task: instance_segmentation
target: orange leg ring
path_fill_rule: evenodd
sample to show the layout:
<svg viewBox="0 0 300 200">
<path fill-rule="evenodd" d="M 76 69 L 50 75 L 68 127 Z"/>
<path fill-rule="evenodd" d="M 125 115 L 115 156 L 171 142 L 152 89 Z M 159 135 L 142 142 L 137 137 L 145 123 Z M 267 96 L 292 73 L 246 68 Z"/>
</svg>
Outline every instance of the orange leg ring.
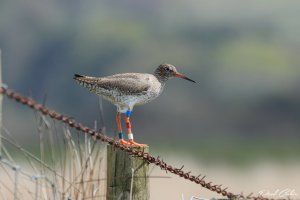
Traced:
<svg viewBox="0 0 300 200">
<path fill-rule="evenodd" d="M 127 111 L 125 119 L 126 121 L 126 126 L 128 130 L 128 139 L 129 139 L 128 141 L 129 145 L 137 147 L 143 148 L 148 145 L 144 144 L 140 144 L 135 142 L 133 138 L 133 134 L 132 132 L 130 118 L 130 113 L 132 112 L 128 111 Z"/>
<path fill-rule="evenodd" d="M 127 117 L 125 118 L 126 122 L 126 126 L 128 130 L 128 134 L 131 134 L 132 133 L 131 124 L 129 117 Z"/>
<path fill-rule="evenodd" d="M 124 140 L 124 136 L 122 131 L 121 116 L 120 112 L 117 112 L 117 114 L 116 118 L 118 131 L 119 133 L 118 132 L 119 138 L 119 142 L 122 144 L 127 145 L 128 143 L 128 142 Z"/>
<path fill-rule="evenodd" d="M 122 133 L 122 129 L 121 120 L 121 116 L 119 112 L 118 112 L 116 117 L 118 130 L 119 133 Z"/>
</svg>

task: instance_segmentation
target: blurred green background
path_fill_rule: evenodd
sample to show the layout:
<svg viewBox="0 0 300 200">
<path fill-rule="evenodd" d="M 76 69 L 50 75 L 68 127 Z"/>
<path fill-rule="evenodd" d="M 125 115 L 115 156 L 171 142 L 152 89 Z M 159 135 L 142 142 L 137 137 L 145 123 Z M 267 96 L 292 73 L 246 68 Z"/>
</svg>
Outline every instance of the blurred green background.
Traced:
<svg viewBox="0 0 300 200">
<path fill-rule="evenodd" d="M 149 144 L 152 152 L 161 156 L 179 153 L 189 155 L 195 161 L 207 164 L 222 163 L 239 166 L 256 164 L 260 161 L 268 160 L 279 163 L 287 163 L 299 161 L 300 117 L 300 55 L 300 1 L 246 1 L 232 0 L 228 1 L 192 0 L 143 1 L 129 0 L 116 1 L 76 0 L 71 1 L 1 0 L 0 5 L 0 45 L 2 52 L 4 82 L 10 87 L 23 94 L 31 96 L 40 103 L 47 94 L 46 106 L 64 113 L 92 127 L 96 119 L 100 127 L 105 127 L 107 135 L 112 136 L 116 133 L 115 116 L 115 107 L 103 101 L 104 122 L 100 117 L 98 98 L 75 83 L 72 79 L 74 73 L 96 76 L 103 76 L 125 72 L 140 72 L 152 73 L 160 63 L 169 63 L 178 66 L 178 70 L 197 81 L 198 85 L 180 80 L 169 81 L 164 92 L 157 100 L 140 107 L 135 107 L 132 117 L 133 129 L 137 141 Z M 36 128 L 31 110 L 5 100 L 4 122 L 24 146 L 33 147 Z"/>
</svg>

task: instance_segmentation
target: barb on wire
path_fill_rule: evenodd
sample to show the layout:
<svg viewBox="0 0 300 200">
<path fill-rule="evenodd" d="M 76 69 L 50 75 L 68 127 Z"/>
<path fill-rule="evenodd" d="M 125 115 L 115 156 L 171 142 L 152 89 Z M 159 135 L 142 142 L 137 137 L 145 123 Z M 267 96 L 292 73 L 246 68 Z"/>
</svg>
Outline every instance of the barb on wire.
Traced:
<svg viewBox="0 0 300 200">
<path fill-rule="evenodd" d="M 156 158 L 148 153 L 145 153 L 136 149 L 122 144 L 112 138 L 105 136 L 102 132 L 96 131 L 76 121 L 71 117 L 62 114 L 52 110 L 50 110 L 46 107 L 36 102 L 30 98 L 21 95 L 5 87 L 0 87 L 0 93 L 25 105 L 35 110 L 40 112 L 45 115 L 62 122 L 73 128 L 74 128 L 97 139 L 107 143 L 121 150 L 129 153 L 130 155 L 138 157 L 146 161 L 146 162 L 154 164 L 158 166 L 163 170 L 168 171 L 192 182 L 199 184 L 203 187 L 208 189 L 230 199 L 242 199 L 265 200 L 269 200 L 261 196 L 253 196 L 252 195 L 245 196 L 242 194 L 236 194 L 227 191 L 227 188 L 221 188 L 222 185 L 213 185 L 212 182 L 206 182 L 204 179 L 206 176 L 201 177 L 201 175 L 197 176 L 191 175 L 190 172 L 184 172 L 183 169 L 184 165 L 180 168 L 176 168 L 168 164 L 158 157 Z"/>
</svg>

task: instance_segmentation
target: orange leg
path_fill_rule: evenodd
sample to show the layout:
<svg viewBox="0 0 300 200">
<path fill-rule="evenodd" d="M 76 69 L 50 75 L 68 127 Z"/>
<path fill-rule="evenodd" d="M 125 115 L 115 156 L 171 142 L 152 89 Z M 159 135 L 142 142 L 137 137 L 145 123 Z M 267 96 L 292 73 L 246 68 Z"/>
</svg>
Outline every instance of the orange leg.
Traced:
<svg viewBox="0 0 300 200">
<path fill-rule="evenodd" d="M 122 144 L 127 145 L 128 143 L 128 142 L 124 140 L 124 136 L 122 131 L 121 118 L 120 112 L 117 112 L 117 114 L 116 118 L 118 131 L 119 133 L 118 132 L 119 136 L 119 142 Z"/>
<path fill-rule="evenodd" d="M 130 117 L 131 111 L 127 111 L 126 114 L 125 121 L 126 119 L 126 126 L 128 130 L 128 140 L 129 138 L 128 144 L 132 146 L 139 147 L 143 148 L 147 146 L 146 144 L 140 144 L 135 142 L 133 138 L 133 135 L 131 127 Z"/>
</svg>

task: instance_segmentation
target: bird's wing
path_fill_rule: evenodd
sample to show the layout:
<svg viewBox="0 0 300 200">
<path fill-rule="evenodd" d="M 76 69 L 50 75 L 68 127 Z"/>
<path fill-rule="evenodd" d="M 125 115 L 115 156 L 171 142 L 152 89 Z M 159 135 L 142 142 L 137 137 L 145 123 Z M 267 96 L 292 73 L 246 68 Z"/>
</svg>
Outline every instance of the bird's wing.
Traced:
<svg viewBox="0 0 300 200">
<path fill-rule="evenodd" d="M 112 76 L 108 78 L 101 78 L 97 84 L 100 87 L 107 90 L 114 90 L 118 92 L 119 93 L 127 95 L 136 95 L 143 94 L 149 90 L 150 86 L 145 80 L 140 78 L 141 77 L 130 76 L 126 77 L 122 76 L 119 76 L 115 75 L 117 76 Z"/>
<path fill-rule="evenodd" d="M 78 75 L 75 75 L 74 79 L 84 86 L 86 85 L 90 85 L 90 90 L 96 90 L 96 87 L 98 87 L 108 91 L 114 90 L 119 93 L 121 94 L 128 95 L 136 95 L 143 94 L 149 90 L 150 86 L 149 84 L 144 77 L 137 74 L 131 73 L 127 73 L 129 74 L 118 74 L 111 76 L 100 78 L 91 77 Z"/>
</svg>

